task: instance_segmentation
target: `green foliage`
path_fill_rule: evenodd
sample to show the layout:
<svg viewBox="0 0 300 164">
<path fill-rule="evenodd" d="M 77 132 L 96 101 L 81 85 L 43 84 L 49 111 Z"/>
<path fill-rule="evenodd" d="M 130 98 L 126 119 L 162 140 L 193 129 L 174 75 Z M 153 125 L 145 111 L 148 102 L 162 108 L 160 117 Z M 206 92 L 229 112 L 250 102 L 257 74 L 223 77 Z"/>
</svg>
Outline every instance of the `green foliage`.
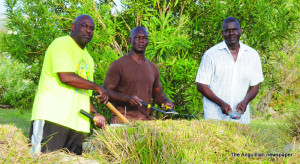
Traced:
<svg viewBox="0 0 300 164">
<path fill-rule="evenodd" d="M 1 63 L 0 68 L 0 104 L 4 104 L 17 108 L 28 109 L 32 106 L 35 94 L 36 88 L 36 84 L 31 81 L 28 77 L 31 73 L 33 71 L 34 73 L 36 66 L 34 65 L 29 66 L 26 64 L 17 62 L 9 57 L 11 56 L 1 55 L 0 58 Z"/>
<path fill-rule="evenodd" d="M 283 41 L 299 31 L 299 14 L 300 4 L 295 0 L 277 0 L 273 1 L 263 0 L 255 0 L 251 1 L 247 0 L 233 0 L 229 1 L 209 0 L 202 0 L 197 2 L 193 0 L 189 0 L 187 1 L 180 1 L 174 11 L 177 15 L 181 13 L 190 17 L 189 26 L 188 26 L 193 45 L 191 55 L 199 58 L 208 48 L 223 40 L 221 34 L 222 26 L 222 22 L 226 17 L 233 16 L 239 20 L 243 30 L 242 41 L 260 52 L 267 52 L 271 50 L 271 46 L 275 43 L 279 46 L 282 45 Z"/>
<path fill-rule="evenodd" d="M 5 0 L 7 20 L 7 29 L 12 31 L 12 34 L 4 34 L 1 40 L 1 51 L 10 54 L 13 58 L 31 65 L 36 64 L 36 68 L 41 69 L 44 53 L 51 42 L 56 38 L 64 35 L 68 35 L 73 18 L 81 14 L 90 14 L 94 19 L 96 28 L 93 40 L 87 47 L 95 62 L 95 83 L 102 84 L 107 70 L 111 62 L 129 52 L 130 48 L 127 42 L 131 28 L 141 25 L 145 27 L 149 33 L 149 44 L 145 56 L 159 66 L 163 88 L 169 98 L 173 100 L 177 111 L 195 114 L 202 112 L 202 96 L 197 92 L 194 81 L 202 55 L 206 50 L 222 40 L 221 32 L 222 22 L 226 17 L 235 16 L 240 22 L 243 30 L 242 41 L 257 50 L 262 57 L 265 80 L 260 91 L 261 97 L 253 101 L 257 104 L 257 110 L 273 104 L 277 104 L 278 101 L 290 103 L 279 103 L 279 107 L 271 106 L 278 110 L 285 108 L 298 108 L 292 101 L 299 98 L 297 88 L 297 80 L 284 87 L 279 87 L 283 81 L 281 77 L 287 77 L 289 73 L 277 69 L 279 62 L 289 69 L 298 66 L 286 61 L 298 60 L 298 56 L 294 57 L 288 52 L 273 54 L 284 46 L 294 44 L 294 42 L 285 43 L 298 35 L 300 14 L 300 5 L 297 0 L 277 0 L 273 1 L 261 0 L 233 0 L 229 1 L 207 0 L 189 0 L 185 1 L 171 0 L 147 0 L 143 1 L 133 0 L 123 0 L 124 9 L 115 15 L 111 14 L 112 1 L 100 0 L 74 0 L 70 1 L 56 0 L 49 1 L 43 0 Z M 27 77 L 37 83 L 39 76 L 38 72 Z M 292 98 L 286 98 L 286 94 L 279 95 L 273 92 L 282 93 L 292 93 Z M 270 103 L 271 99 L 275 101 Z"/>
<path fill-rule="evenodd" d="M 298 110 L 300 107 L 299 103 L 300 99 L 299 95 L 300 93 L 299 81 L 300 77 L 300 59 L 299 34 L 295 34 L 295 38 L 291 38 L 289 41 L 285 41 L 283 46 L 280 51 L 273 51 L 269 53 L 270 54 L 269 63 L 263 60 L 264 64 L 265 80 L 261 87 L 260 102 L 257 102 L 257 109 L 263 112 L 267 112 L 265 107 L 269 107 L 276 111 L 280 114 L 283 114 L 294 110 Z"/>
<path fill-rule="evenodd" d="M 176 101 L 176 109 L 182 110 L 186 113 L 199 114 L 199 110 L 203 112 L 202 107 L 202 101 L 200 93 L 197 92 L 196 86 L 194 81 L 197 73 L 199 62 L 191 58 L 182 57 L 178 56 L 174 56 L 168 60 L 163 63 L 160 63 L 161 79 L 162 86 L 164 86 L 164 92 Z M 186 53 L 183 55 L 187 55 L 187 51 Z"/>
</svg>

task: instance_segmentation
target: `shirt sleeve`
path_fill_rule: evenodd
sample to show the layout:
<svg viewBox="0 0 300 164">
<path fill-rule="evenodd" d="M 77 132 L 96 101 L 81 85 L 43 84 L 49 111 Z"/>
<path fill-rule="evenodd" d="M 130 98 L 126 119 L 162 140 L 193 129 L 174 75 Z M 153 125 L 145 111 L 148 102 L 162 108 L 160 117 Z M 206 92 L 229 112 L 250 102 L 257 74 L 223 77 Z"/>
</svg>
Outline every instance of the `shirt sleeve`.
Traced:
<svg viewBox="0 0 300 164">
<path fill-rule="evenodd" d="M 157 88 L 161 87 L 162 90 L 160 90 L 164 93 L 157 95 L 159 96 L 155 97 L 155 103 L 161 105 L 159 104 L 165 103 L 168 99 L 163 91 L 161 84 L 160 79 L 160 75 L 159 70 L 157 66 L 158 65 L 154 65 L 153 70 L 154 68 L 154 75 L 155 79 L 153 85 L 153 89 L 156 88 Z"/>
<path fill-rule="evenodd" d="M 256 52 L 256 56 L 255 58 L 253 70 L 251 74 L 250 86 L 254 86 L 258 84 L 264 80 L 263 75 L 262 67 L 260 58 L 258 54 Z"/>
<path fill-rule="evenodd" d="M 107 84 L 114 85 L 112 86 L 117 86 L 119 82 L 121 77 L 120 74 L 121 74 L 118 68 L 118 66 L 114 61 L 110 66 L 106 74 L 106 77 L 105 77 L 103 86 L 107 86 Z"/>
<path fill-rule="evenodd" d="M 52 71 L 53 73 L 62 72 L 75 72 L 76 70 L 76 66 L 73 59 L 72 55 L 72 51 L 69 48 L 65 41 L 61 40 L 55 40 L 52 44 L 50 48 L 50 52 L 52 64 Z"/>
<path fill-rule="evenodd" d="M 213 74 L 214 69 L 212 60 L 210 58 L 208 55 L 208 54 L 205 53 L 202 58 L 197 74 L 196 79 L 195 81 L 199 83 L 205 84 L 207 85 L 211 84 L 211 82 Z"/>
<path fill-rule="evenodd" d="M 160 75 L 158 67 L 155 65 L 154 68 L 154 75 L 155 79 L 153 84 L 153 88 L 159 88 L 157 87 L 161 86 L 160 81 Z"/>
</svg>

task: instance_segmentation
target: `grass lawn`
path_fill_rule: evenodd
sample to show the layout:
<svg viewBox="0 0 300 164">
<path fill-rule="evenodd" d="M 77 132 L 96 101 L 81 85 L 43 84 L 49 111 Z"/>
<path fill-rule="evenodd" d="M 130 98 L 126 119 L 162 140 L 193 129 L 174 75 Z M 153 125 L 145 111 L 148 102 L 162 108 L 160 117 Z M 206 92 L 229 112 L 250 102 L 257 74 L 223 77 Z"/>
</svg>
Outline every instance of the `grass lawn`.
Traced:
<svg viewBox="0 0 300 164">
<path fill-rule="evenodd" d="M 26 110 L 8 109 L 0 109 L 0 124 L 13 124 L 17 127 L 21 129 L 23 133 L 27 138 L 29 134 L 30 122 L 31 114 L 31 110 Z"/>
</svg>

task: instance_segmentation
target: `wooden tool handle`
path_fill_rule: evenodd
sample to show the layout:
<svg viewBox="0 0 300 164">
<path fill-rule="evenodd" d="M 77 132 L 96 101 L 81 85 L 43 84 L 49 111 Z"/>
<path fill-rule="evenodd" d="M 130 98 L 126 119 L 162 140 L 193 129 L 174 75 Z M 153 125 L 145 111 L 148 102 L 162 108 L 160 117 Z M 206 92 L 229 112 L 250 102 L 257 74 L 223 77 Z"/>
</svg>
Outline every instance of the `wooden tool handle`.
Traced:
<svg viewBox="0 0 300 164">
<path fill-rule="evenodd" d="M 106 105 L 109 109 L 117 115 L 120 119 L 126 123 L 130 123 L 129 122 L 116 108 L 109 102 L 107 102 Z"/>
</svg>

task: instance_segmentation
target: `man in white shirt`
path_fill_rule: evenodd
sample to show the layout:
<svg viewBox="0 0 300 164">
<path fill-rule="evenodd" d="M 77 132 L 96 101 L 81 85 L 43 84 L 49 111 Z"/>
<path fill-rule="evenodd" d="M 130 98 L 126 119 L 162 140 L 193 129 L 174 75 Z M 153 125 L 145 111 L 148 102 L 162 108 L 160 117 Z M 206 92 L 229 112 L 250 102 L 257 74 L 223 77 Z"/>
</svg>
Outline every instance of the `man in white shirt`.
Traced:
<svg viewBox="0 0 300 164">
<path fill-rule="evenodd" d="M 249 102 L 254 99 L 258 92 L 259 88 L 259 83 L 263 81 L 263 77 L 262 68 L 259 55 L 254 49 L 240 42 L 239 39 L 242 32 L 239 21 L 233 17 L 228 17 L 223 22 L 223 26 L 222 33 L 224 41 L 214 46 L 205 52 L 198 70 L 196 79 L 197 85 L 197 89 L 204 97 L 204 118 L 207 119 L 221 120 L 234 121 L 245 124 L 250 123 L 250 119 Z M 232 119 L 228 114 L 236 111 L 241 113 L 241 119 Z"/>
</svg>

